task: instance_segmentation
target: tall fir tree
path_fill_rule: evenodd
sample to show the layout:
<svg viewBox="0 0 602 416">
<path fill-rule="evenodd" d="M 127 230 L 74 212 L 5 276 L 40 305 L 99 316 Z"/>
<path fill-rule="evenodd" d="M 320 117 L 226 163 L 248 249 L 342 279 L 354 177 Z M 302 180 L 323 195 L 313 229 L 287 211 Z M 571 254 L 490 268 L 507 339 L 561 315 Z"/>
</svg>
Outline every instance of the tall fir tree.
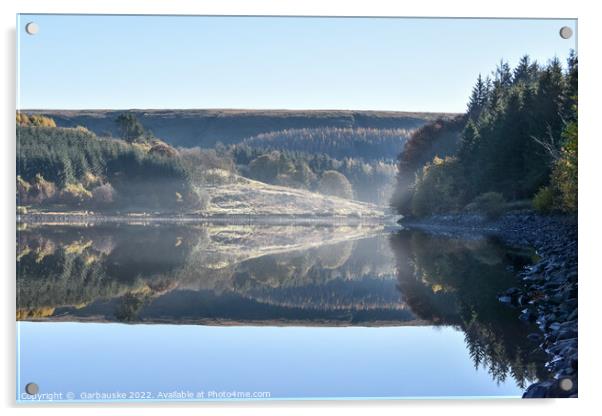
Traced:
<svg viewBox="0 0 602 416">
<path fill-rule="evenodd" d="M 475 85 L 472 90 L 468 105 L 467 112 L 468 117 L 472 120 L 477 120 L 485 106 L 487 102 L 489 91 L 489 87 L 483 78 L 481 74 L 479 74 Z"/>
</svg>

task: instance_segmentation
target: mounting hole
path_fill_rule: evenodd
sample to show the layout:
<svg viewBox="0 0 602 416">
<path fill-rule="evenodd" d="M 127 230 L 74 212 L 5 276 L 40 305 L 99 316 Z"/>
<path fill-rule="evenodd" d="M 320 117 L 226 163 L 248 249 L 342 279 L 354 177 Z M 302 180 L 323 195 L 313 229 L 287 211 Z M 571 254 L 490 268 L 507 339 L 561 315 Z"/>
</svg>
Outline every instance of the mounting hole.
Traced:
<svg viewBox="0 0 602 416">
<path fill-rule="evenodd" d="M 566 39 L 567 39 L 571 38 L 573 34 L 573 30 L 569 27 L 567 26 L 565 26 L 561 28 L 559 32 L 561 38 Z"/>
<path fill-rule="evenodd" d="M 574 385 L 573 381 L 569 378 L 564 378 L 560 380 L 559 385 L 561 390 L 568 392 L 572 390 Z"/>
<path fill-rule="evenodd" d="M 39 391 L 39 386 L 35 383 L 27 383 L 25 387 L 25 392 L 30 395 L 34 395 L 38 393 Z"/>
<path fill-rule="evenodd" d="M 39 27 L 37 23 L 33 22 L 28 22 L 25 27 L 25 31 L 30 35 L 34 35 L 38 33 L 39 29 Z"/>
</svg>

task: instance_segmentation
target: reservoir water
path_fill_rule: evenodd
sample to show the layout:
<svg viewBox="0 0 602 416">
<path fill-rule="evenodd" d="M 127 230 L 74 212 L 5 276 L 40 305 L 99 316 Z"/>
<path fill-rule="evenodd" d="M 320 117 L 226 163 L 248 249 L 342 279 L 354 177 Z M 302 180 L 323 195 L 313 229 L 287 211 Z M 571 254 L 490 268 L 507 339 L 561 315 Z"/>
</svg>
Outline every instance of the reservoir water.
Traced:
<svg viewBox="0 0 602 416">
<path fill-rule="evenodd" d="M 464 240 L 374 224 L 278 223 L 150 223 L 60 224 L 21 224 L 18 236 L 17 269 L 18 401 L 194 400 L 458 397 L 520 397 L 527 385 L 545 375 L 545 358 L 527 335 L 536 329 L 518 319 L 519 311 L 498 303 L 497 294 L 516 284 L 515 274 L 532 260 L 530 251 L 508 247 L 486 236 Z M 27 383 L 39 385 L 38 396 L 24 394 Z"/>
</svg>

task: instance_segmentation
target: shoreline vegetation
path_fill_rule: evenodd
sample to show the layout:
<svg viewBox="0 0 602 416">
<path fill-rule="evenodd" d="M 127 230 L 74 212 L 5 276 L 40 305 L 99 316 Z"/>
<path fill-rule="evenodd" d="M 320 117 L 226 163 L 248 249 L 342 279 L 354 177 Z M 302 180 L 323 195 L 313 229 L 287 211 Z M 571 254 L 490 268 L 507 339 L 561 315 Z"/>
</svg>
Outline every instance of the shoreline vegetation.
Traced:
<svg viewBox="0 0 602 416">
<path fill-rule="evenodd" d="M 523 57 L 514 70 L 504 61 L 497 67 L 492 77 L 478 77 L 467 106 L 467 113 L 450 120 L 440 120 L 417 129 L 408 139 L 398 158 L 397 183 L 391 203 L 398 213 L 406 217 L 423 218 L 439 214 L 469 212 L 483 213 L 493 218 L 502 214 L 510 205 L 528 203 L 541 213 L 563 212 L 569 214 L 577 212 L 577 155 L 578 149 L 577 106 L 577 56 L 571 53 L 565 68 L 557 58 L 544 65 L 531 61 L 528 56 Z"/>
</svg>

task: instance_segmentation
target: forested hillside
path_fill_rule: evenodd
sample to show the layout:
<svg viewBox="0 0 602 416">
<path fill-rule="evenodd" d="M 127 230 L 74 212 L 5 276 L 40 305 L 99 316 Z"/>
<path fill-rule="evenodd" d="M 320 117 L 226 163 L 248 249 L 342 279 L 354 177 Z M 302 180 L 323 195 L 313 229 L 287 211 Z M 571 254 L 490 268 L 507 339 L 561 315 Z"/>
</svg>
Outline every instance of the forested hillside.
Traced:
<svg viewBox="0 0 602 416">
<path fill-rule="evenodd" d="M 40 127 L 20 124 L 17 128 L 17 201 L 19 205 L 51 206 L 62 206 L 68 209 L 85 208 L 105 209 L 110 208 L 117 209 L 122 208 L 155 210 L 195 209 L 201 206 L 202 202 L 192 183 L 192 172 L 186 167 L 184 159 L 161 154 L 155 150 L 163 146 L 158 140 L 144 145 L 129 143 L 115 139 L 102 139 L 83 127 L 73 128 Z"/>
<path fill-rule="evenodd" d="M 173 146 L 210 148 L 219 143 L 226 145 L 238 143 L 244 139 L 264 133 L 294 129 L 338 128 L 393 129 L 411 129 L 419 127 L 430 121 L 440 117 L 447 117 L 447 114 L 430 113 L 322 110 L 140 110 L 23 110 L 25 114 L 43 115 L 53 119 L 59 127 L 68 127 L 85 126 L 98 135 L 120 137 L 120 131 L 114 120 L 125 112 L 135 117 L 150 132 Z"/>
<path fill-rule="evenodd" d="M 68 208 L 163 210 L 175 211 L 206 210 L 210 197 L 205 188 L 223 184 L 224 178 L 241 182 L 234 177 L 241 176 L 267 184 L 387 206 L 393 187 L 396 167 L 391 157 L 399 151 L 410 131 L 403 129 L 324 128 L 279 131 L 256 136 L 241 143 L 227 146 L 219 144 L 211 149 L 174 147 L 158 137 L 131 112 L 118 114 L 113 121 L 118 136 L 98 136 L 87 127 L 59 127 L 53 118 L 17 113 L 18 156 L 18 197 L 20 205 L 57 205 Z"/>
<path fill-rule="evenodd" d="M 476 210 L 495 215 L 509 202 L 531 200 L 536 209 L 546 212 L 557 210 L 572 212 L 577 210 L 577 85 L 578 65 L 576 55 L 571 55 L 564 67 L 557 58 L 543 65 L 532 61 L 525 55 L 513 70 L 503 61 L 489 77 L 479 76 L 471 94 L 465 115 L 452 120 L 437 121 L 414 131 L 398 158 L 399 171 L 395 195 L 391 204 L 404 216 L 424 216 L 438 213 Z"/>
<path fill-rule="evenodd" d="M 46 117 L 17 114 L 17 203 L 22 214 L 31 208 L 59 211 L 90 210 L 105 212 L 131 212 L 192 213 L 203 215 L 317 215 L 370 217 L 383 215 L 383 210 L 369 203 L 379 190 L 379 181 L 390 186 L 395 166 L 379 162 L 373 166 L 350 159 L 339 161 L 323 155 L 312 159 L 309 155 L 256 149 L 248 154 L 236 147 L 211 149 L 191 148 L 174 148 L 146 131 L 136 118 L 129 115 L 117 118 L 116 123 L 122 127 L 122 138 L 99 137 L 85 127 L 67 128 L 55 127 L 54 121 Z M 372 192 L 363 192 L 361 185 Z"/>
<path fill-rule="evenodd" d="M 397 154 L 401 151 L 405 142 L 411 131 L 404 129 L 347 128 L 327 127 L 326 128 L 294 129 L 264 133 L 244 140 L 242 144 L 252 148 L 293 151 L 315 154 L 324 154 L 336 159 L 355 158 L 368 161 L 375 160 L 381 160 L 392 161 Z"/>
</svg>

